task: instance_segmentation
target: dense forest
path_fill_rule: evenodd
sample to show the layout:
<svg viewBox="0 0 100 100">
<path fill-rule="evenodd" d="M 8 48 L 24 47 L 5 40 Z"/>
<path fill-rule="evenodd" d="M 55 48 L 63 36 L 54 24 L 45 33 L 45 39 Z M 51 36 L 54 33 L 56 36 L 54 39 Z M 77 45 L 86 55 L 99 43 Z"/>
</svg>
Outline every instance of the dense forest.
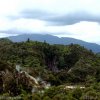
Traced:
<svg viewBox="0 0 100 100">
<path fill-rule="evenodd" d="M 46 41 L 42 42 L 32 41 L 29 39 L 26 40 L 26 42 L 13 42 L 7 39 L 0 39 L 0 98 L 1 96 L 3 100 L 8 99 L 5 97 L 12 97 L 12 98 L 16 97 L 17 99 L 24 100 L 100 100 L 100 53 L 95 54 L 91 51 L 93 50 L 88 50 L 85 48 L 81 46 L 76 44 L 64 45 L 55 44 L 53 45 L 46 43 Z"/>
</svg>

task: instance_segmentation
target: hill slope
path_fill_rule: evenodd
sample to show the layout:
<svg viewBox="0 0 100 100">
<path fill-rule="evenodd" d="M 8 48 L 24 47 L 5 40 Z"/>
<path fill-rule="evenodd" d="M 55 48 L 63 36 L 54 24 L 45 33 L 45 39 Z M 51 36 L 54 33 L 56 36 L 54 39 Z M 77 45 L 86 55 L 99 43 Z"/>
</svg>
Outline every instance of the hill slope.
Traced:
<svg viewBox="0 0 100 100">
<path fill-rule="evenodd" d="M 36 42 L 32 41 L 20 42 L 14 43 L 7 39 L 0 39 L 0 95 L 9 96 L 18 96 L 24 99 L 21 100 L 30 100 L 30 98 L 39 98 L 38 100 L 52 100 L 48 99 L 47 96 L 52 99 L 53 100 L 59 100 L 54 98 L 60 96 L 60 100 L 80 100 L 80 97 L 83 98 L 86 96 L 92 97 L 90 96 L 94 95 L 93 100 L 95 100 L 95 97 L 99 99 L 96 100 L 99 100 L 100 96 L 100 57 L 95 54 L 92 52 L 79 45 L 77 45 L 71 44 L 66 46 L 62 45 L 51 45 L 45 42 Z M 78 87 L 78 84 L 84 86 L 84 89 L 78 88 L 77 89 L 74 87 Z M 73 87 L 73 89 L 68 89 L 68 85 L 72 85 L 69 87 Z M 71 98 L 76 98 L 74 99 L 69 99 Z M 45 86 L 47 86 L 46 90 Z M 43 93 L 42 95 L 40 94 Z M 64 97 L 67 96 L 69 97 Z M 47 98 L 45 99 L 42 98 Z"/>
<path fill-rule="evenodd" d="M 54 44 L 59 44 L 68 45 L 72 43 L 74 44 L 78 44 L 85 47 L 86 48 L 90 50 L 91 48 L 92 51 L 98 53 L 96 52 L 100 52 L 100 45 L 94 43 L 90 43 L 80 40 L 72 38 L 69 38 L 65 37 L 67 38 L 63 37 L 61 38 L 54 36 L 50 35 L 46 35 L 34 34 L 23 34 L 25 35 L 21 35 L 9 37 L 8 38 L 14 42 L 18 42 L 25 41 L 29 38 L 31 40 L 43 42 L 46 41 L 47 43 Z"/>
</svg>

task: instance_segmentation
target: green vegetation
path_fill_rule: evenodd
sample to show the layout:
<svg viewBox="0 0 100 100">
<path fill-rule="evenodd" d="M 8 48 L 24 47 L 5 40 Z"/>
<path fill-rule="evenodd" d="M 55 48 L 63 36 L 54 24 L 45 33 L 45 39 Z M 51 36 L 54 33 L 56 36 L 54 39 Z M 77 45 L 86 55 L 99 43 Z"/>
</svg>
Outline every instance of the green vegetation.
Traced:
<svg viewBox="0 0 100 100">
<path fill-rule="evenodd" d="M 51 45 L 45 42 L 43 43 L 35 41 L 30 41 L 30 39 L 29 38 L 26 42 L 14 43 L 7 39 L 1 39 L 0 42 L 0 94 L 4 96 L 20 96 L 25 100 L 30 100 L 28 99 L 37 100 L 90 100 L 99 100 L 100 96 L 100 57 L 98 52 L 98 54 L 94 54 L 90 49 L 90 51 L 83 47 L 79 45 L 69 44 L 71 45 Z M 48 89 L 43 88 L 41 85 L 35 93 L 31 93 L 33 83 L 31 83 L 31 80 L 26 77 L 24 71 L 21 75 L 16 71 L 15 67 L 16 65 L 20 65 L 24 70 L 28 71 L 29 74 L 34 77 L 41 77 L 43 81 L 44 81 L 51 84 L 51 87 Z M 66 88 L 65 87 L 67 86 L 76 86 L 78 87 L 72 89 Z M 80 86 L 84 86 L 86 88 L 80 88 Z"/>
</svg>

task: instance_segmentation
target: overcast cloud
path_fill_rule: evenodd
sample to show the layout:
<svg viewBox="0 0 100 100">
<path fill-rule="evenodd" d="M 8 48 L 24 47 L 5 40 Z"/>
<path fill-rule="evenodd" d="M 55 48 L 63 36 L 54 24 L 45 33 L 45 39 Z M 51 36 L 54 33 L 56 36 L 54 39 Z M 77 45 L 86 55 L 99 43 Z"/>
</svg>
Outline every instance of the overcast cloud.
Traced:
<svg viewBox="0 0 100 100">
<path fill-rule="evenodd" d="M 79 39 L 90 42 L 94 42 L 100 44 L 100 38 L 99 40 L 100 34 L 100 0 L 0 0 L 0 37 L 4 37 L 9 36 L 23 34 L 28 33 L 26 34 L 32 33 L 43 34 L 50 34 L 55 35 L 60 37 L 64 36 L 65 37 L 71 37 Z"/>
</svg>

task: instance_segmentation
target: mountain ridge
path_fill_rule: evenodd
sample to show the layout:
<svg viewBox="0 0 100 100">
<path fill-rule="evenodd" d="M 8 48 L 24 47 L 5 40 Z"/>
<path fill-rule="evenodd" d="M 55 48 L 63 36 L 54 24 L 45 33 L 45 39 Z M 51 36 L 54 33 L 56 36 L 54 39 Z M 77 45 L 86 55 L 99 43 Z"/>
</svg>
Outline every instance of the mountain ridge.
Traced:
<svg viewBox="0 0 100 100">
<path fill-rule="evenodd" d="M 21 34 L 23 35 L 14 36 L 6 37 L 9 39 L 14 42 L 18 42 L 27 41 L 28 38 L 33 41 L 37 41 L 42 42 L 46 41 L 48 43 L 53 44 L 57 44 L 68 45 L 72 43 L 74 44 L 78 44 L 85 47 L 86 48 L 90 50 L 91 50 L 96 53 L 99 52 L 100 52 L 100 45 L 99 45 L 95 43 L 91 43 L 87 42 L 77 39 L 67 37 L 63 37 L 59 38 L 59 37 L 47 34 L 46 35 L 40 34 Z"/>
</svg>

